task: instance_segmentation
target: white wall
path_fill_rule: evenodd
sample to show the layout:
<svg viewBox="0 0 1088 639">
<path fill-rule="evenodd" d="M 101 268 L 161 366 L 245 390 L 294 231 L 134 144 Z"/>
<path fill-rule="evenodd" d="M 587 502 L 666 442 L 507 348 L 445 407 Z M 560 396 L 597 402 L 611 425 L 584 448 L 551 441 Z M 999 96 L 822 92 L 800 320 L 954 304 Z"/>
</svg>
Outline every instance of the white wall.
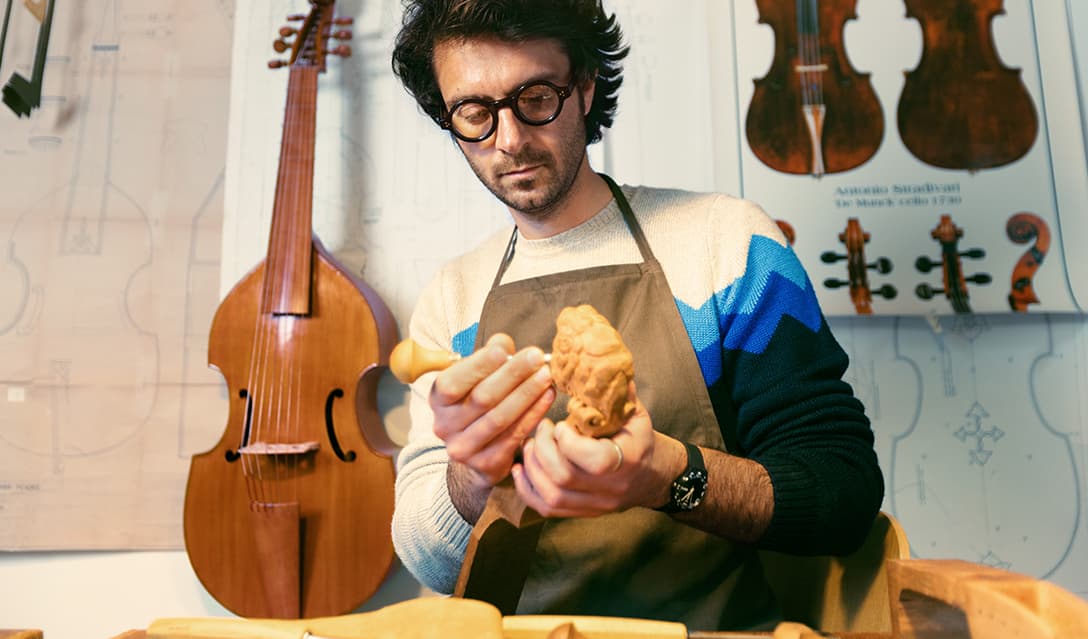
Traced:
<svg viewBox="0 0 1088 639">
<path fill-rule="evenodd" d="M 919 557 L 959 557 L 991 563 L 1049 579 L 1088 597 L 1088 482 L 1088 399 L 1088 323 L 1083 316 L 993 317 L 981 318 L 833 319 L 834 331 L 853 358 L 849 378 L 868 406 L 889 488 L 885 508 L 900 517 Z M 404 328 L 418 289 L 440 262 L 507 220 L 466 169 L 446 139 L 432 128 L 389 77 L 387 53 L 399 3 L 343 0 L 340 11 L 358 16 L 356 30 L 371 37 L 356 40 L 355 66 L 332 67 L 321 93 L 318 234 L 379 290 Z M 731 3 L 690 0 L 680 12 L 675 4 L 613 0 L 634 46 L 619 118 L 607 144 L 593 150 L 594 164 L 624 181 L 740 191 L 734 156 L 738 147 L 734 96 L 713 78 L 730 71 L 732 51 L 712 25 L 732 18 Z M 0 556 L 0 627 L 43 627 L 48 639 L 108 637 L 160 617 L 228 614 L 203 591 L 181 550 L 168 552 L 11 553 Z M 248 224 L 266 224 L 278 142 L 260 132 L 275 129 L 282 114 L 282 88 L 261 72 L 269 37 L 284 15 L 304 3 L 281 0 L 257 3 L 238 1 L 234 66 L 250 72 L 235 74 L 228 161 L 222 281 L 231 284 L 261 256 L 265 244 L 243 231 Z M 993 463 L 971 464 L 962 427 L 970 426 L 969 399 L 989 407 L 986 427 L 999 426 L 1003 439 L 973 439 L 995 455 Z M 366 608 L 370 609 L 422 593 L 410 577 L 399 569 Z M 683 116 L 684 127 L 668 132 L 654 124 L 654 113 L 667 113 L 678 96 L 694 92 L 701 97 Z M 392 432 L 404 433 L 404 412 L 396 410 L 399 388 L 384 390 Z M 1088 37 L 1088 18 L 1077 23 L 1077 33 Z M 1076 117 L 1076 103 L 1061 105 Z M 1078 49 L 1084 71 L 1086 45 Z"/>
</svg>

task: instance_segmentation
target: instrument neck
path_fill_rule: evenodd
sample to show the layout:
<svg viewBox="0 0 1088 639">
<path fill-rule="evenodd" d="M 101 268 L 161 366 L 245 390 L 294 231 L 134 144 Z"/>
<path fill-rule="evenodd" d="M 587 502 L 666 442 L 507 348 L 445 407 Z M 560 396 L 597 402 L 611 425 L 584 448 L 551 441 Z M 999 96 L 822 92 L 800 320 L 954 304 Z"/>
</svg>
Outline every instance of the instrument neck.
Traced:
<svg viewBox="0 0 1088 639">
<path fill-rule="evenodd" d="M 802 94 L 802 102 L 805 107 L 822 107 L 824 103 L 822 87 L 823 73 L 826 69 L 823 63 L 820 41 L 819 9 L 816 0 L 796 0 L 796 8 L 798 43 L 797 63 L 796 70 L 799 74 Z M 805 114 L 813 120 L 809 124 L 811 134 L 822 137 L 822 113 Z M 818 175 L 823 173 L 822 165 L 813 172 Z"/>
<path fill-rule="evenodd" d="M 286 108 L 262 299 L 262 313 L 301 315 L 309 315 L 313 243 L 312 238 L 312 215 L 317 83 L 319 69 L 315 66 L 293 66 L 290 70 Z"/>
<path fill-rule="evenodd" d="M 803 38 L 817 38 L 817 43 L 820 33 L 818 7 L 816 0 L 796 0 L 797 32 Z"/>
</svg>

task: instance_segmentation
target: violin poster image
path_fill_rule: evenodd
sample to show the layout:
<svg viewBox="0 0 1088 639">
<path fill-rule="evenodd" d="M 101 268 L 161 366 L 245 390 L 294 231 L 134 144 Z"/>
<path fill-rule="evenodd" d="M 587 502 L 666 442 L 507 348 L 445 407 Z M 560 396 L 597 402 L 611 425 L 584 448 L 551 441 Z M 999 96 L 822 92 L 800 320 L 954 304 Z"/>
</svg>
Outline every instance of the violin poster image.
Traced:
<svg viewBox="0 0 1088 639">
<path fill-rule="evenodd" d="M 784 2 L 736 0 L 731 33 L 722 37 L 734 43 L 739 195 L 757 202 L 771 215 L 787 215 L 797 237 L 792 247 L 814 278 L 813 287 L 828 315 L 898 315 L 1026 312 L 1079 312 L 1082 308 L 1069 282 L 1088 273 L 1065 255 L 1055 183 L 1058 170 L 1050 158 L 1069 136 L 1068 113 L 1046 110 L 1044 70 L 1061 66 L 1046 58 L 1046 29 L 1067 29 L 1064 12 L 1034 0 L 848 0 L 803 0 Z M 1005 279 L 1032 245 L 1017 244 L 1006 231 L 1007 220 L 1018 212 L 1032 212 L 1034 228 L 1050 230 L 1051 237 L 1035 236 L 1035 248 L 1046 247 L 1047 268 L 1020 266 L 1019 275 L 1034 277 L 1015 286 L 1015 304 Z M 834 164 L 849 156 L 831 132 L 833 110 L 851 123 L 853 150 L 869 149 L 849 162 Z M 1049 115 L 1062 124 L 1047 127 Z"/>
<path fill-rule="evenodd" d="M 1002 166 L 1017 161 L 1031 149 L 1038 134 L 1038 118 L 1034 102 L 1022 80 L 1020 69 L 1004 66 L 992 29 L 993 18 L 1004 13 L 1004 0 L 906 0 L 907 15 L 918 21 L 925 42 L 919 66 L 906 73 L 906 79 L 898 104 L 898 129 L 904 144 L 919 161 L 946 169 L 974 171 Z"/>
<path fill-rule="evenodd" d="M 845 23 L 856 18 L 855 0 L 757 0 L 760 23 L 770 26 L 775 34 L 774 56 L 769 73 L 757 80 L 747 113 L 745 133 L 752 152 L 770 168 L 785 173 L 817 176 L 851 170 L 870 159 L 880 146 L 885 131 L 882 108 L 866 73 L 857 72 L 851 65 L 842 39 Z"/>
</svg>

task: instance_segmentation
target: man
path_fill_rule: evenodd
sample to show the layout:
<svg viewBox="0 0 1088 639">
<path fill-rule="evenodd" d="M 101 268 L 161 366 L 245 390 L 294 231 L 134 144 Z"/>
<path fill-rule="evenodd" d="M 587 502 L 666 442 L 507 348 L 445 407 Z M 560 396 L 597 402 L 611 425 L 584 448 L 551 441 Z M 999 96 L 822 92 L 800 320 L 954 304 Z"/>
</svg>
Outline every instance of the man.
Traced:
<svg viewBox="0 0 1088 639">
<path fill-rule="evenodd" d="M 411 320 L 410 336 L 427 347 L 458 351 L 464 359 L 413 383 L 410 440 L 399 456 L 393 542 L 402 561 L 425 586 L 448 593 L 456 583 L 471 529 L 495 484 L 511 475 L 519 495 L 547 520 L 518 612 L 608 615 L 676 620 L 698 629 L 749 627 L 772 620 L 775 612 L 753 549 L 764 548 L 803 554 L 849 553 L 861 543 L 879 508 L 884 489 L 868 421 L 843 376 L 848 360 L 828 329 L 804 271 L 773 221 L 754 204 L 727 196 L 617 185 L 590 168 L 586 149 L 612 121 L 626 48 L 614 18 L 595 0 L 409 0 L 392 67 L 423 110 L 448 132 L 481 182 L 507 206 L 516 224 L 443 268 L 424 291 Z M 585 437 L 566 424 L 544 360 L 560 309 L 590 303 L 616 326 L 634 355 L 636 412 L 616 436 L 600 439 Z"/>
</svg>

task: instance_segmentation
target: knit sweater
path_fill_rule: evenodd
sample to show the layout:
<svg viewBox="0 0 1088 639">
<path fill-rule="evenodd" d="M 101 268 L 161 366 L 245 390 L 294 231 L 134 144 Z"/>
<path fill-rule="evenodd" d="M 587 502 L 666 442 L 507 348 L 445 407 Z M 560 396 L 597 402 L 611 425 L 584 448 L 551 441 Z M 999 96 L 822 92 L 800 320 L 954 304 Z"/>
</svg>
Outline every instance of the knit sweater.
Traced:
<svg viewBox="0 0 1088 639">
<path fill-rule="evenodd" d="M 775 223 L 754 203 L 724 195 L 626 186 L 622 188 L 665 274 L 720 421 L 725 411 L 735 411 L 738 449 L 729 452 L 755 460 L 767 469 L 774 491 L 774 514 L 757 547 L 799 554 L 846 554 L 861 544 L 880 506 L 885 487 L 873 447 L 873 435 L 863 408 L 842 376 L 849 362 L 824 319 L 806 273 Z M 396 505 L 392 524 L 394 546 L 403 564 L 424 585 L 440 594 L 453 591 L 472 528 L 453 507 L 446 483 L 447 454 L 442 441 L 432 433 L 433 418 L 427 399 L 435 373 L 420 377 L 411 387 L 409 439 L 397 458 Z M 410 336 L 425 347 L 452 350 L 466 356 L 473 349 L 480 314 L 511 232 L 505 229 L 441 269 L 424 289 L 410 322 Z M 503 283 L 569 270 L 642 261 L 615 201 L 579 227 L 539 241 L 518 237 L 515 255 L 503 278 Z"/>
</svg>

